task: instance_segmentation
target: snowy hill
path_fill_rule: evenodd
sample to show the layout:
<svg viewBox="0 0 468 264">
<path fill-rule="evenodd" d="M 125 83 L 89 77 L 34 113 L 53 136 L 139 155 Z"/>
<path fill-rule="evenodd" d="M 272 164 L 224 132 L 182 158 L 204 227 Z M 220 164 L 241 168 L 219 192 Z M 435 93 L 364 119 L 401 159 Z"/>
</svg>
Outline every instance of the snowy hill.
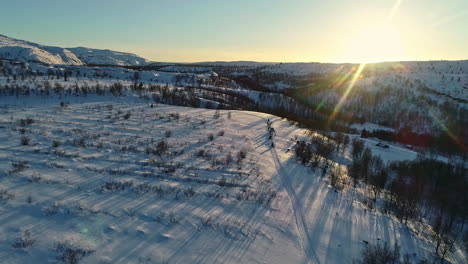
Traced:
<svg viewBox="0 0 468 264">
<path fill-rule="evenodd" d="M 399 241 L 403 255 L 408 255 L 413 262 L 430 257 L 432 246 L 430 242 L 390 216 L 366 208 L 351 187 L 336 193 L 319 170 L 312 170 L 297 163 L 290 150 L 295 144 L 294 138 L 303 138 L 305 131 L 277 117 L 262 113 L 239 111 L 222 111 L 217 119 L 215 111 L 162 105 L 152 108 L 140 100 L 91 97 L 81 104 L 82 98 L 71 99 L 71 104 L 60 109 L 56 100 L 23 99 L 16 101 L 6 97 L 0 113 L 1 142 L 0 157 L 0 185 L 3 191 L 0 206 L 0 232 L 5 235 L 0 240 L 0 248 L 5 263 L 29 263 L 34 260 L 47 263 L 66 258 L 66 251 L 82 252 L 77 260 L 87 263 L 350 263 L 367 244 L 382 240 L 392 244 Z M 392 146 L 379 154 L 385 161 L 416 158 L 416 153 Z M 275 139 L 276 148 L 270 148 L 265 121 L 271 120 L 278 133 Z M 29 248 L 19 249 L 11 244 L 26 231 L 30 232 Z M 31 141 L 27 146 L 19 144 L 23 135 L 16 130 L 20 121 L 29 119 L 33 122 L 22 127 Z M 338 167 L 349 162 L 349 151 L 329 162 Z M 463 263 L 463 253 L 459 250 L 450 255 L 451 263 Z M 166 142 L 166 149 L 160 149 L 157 142 Z M 375 150 L 375 142 L 365 142 Z"/>
<path fill-rule="evenodd" d="M 131 66 L 144 65 L 148 63 L 147 60 L 134 54 L 129 53 L 106 50 L 93 49 L 82 47 L 78 47 L 76 48 L 70 48 L 68 49 L 78 56 L 83 62 L 87 64 L 104 65 L 116 65 L 120 66 L 131 65 Z"/>
<path fill-rule="evenodd" d="M 0 58 L 25 62 L 38 62 L 46 64 L 65 65 L 83 65 L 88 64 L 126 66 L 124 65 L 134 66 L 148 64 L 147 60 L 134 54 L 129 53 L 106 50 L 93 49 L 81 47 L 73 48 L 66 48 L 47 46 L 26 41 L 15 39 L 0 34 Z"/>
<path fill-rule="evenodd" d="M 0 35 L 0 58 L 21 61 L 25 62 L 32 61 L 48 64 L 83 65 L 83 62 L 74 54 L 70 50 L 58 47 L 45 46 L 38 44 L 21 40 L 19 40 Z"/>
</svg>

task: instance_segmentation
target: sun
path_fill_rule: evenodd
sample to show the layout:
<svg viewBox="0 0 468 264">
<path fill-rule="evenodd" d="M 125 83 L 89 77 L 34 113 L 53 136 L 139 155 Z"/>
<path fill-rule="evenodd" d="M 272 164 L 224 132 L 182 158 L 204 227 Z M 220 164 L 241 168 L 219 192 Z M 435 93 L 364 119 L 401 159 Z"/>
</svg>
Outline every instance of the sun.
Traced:
<svg viewBox="0 0 468 264">
<path fill-rule="evenodd" d="M 367 63 L 389 61 L 395 61 L 402 60 L 405 56 L 405 52 L 401 36 L 397 28 L 388 23 L 379 24 L 375 23 L 370 23 L 367 25 L 356 29 L 351 38 L 346 48 L 346 53 L 345 57 L 353 62 Z"/>
</svg>

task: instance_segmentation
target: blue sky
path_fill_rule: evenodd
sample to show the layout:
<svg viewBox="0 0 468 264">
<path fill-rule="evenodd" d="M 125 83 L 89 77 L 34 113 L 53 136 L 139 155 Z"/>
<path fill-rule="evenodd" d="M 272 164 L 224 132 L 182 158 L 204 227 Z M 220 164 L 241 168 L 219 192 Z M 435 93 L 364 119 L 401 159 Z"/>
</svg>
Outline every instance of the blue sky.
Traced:
<svg viewBox="0 0 468 264">
<path fill-rule="evenodd" d="M 468 59 L 468 0 L 329 0 L 325 1 L 303 0 L 239 0 L 235 1 L 213 0 L 190 1 L 186 0 L 83 0 L 79 1 L 55 0 L 14 0 L 1 3 L 0 34 L 44 44 L 68 47 L 84 46 L 132 52 L 155 61 L 255 60 L 260 61 L 309 61 L 332 62 L 370 60 Z"/>
</svg>

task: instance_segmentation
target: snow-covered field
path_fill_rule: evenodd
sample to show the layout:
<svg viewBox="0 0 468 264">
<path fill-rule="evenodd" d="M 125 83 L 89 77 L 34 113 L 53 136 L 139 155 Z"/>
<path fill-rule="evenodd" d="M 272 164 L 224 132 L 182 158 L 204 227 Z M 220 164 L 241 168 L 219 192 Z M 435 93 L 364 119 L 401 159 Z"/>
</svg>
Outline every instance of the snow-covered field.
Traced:
<svg viewBox="0 0 468 264">
<path fill-rule="evenodd" d="M 297 139 L 305 137 L 306 131 L 278 117 L 260 113 L 243 111 L 220 111 L 151 104 L 136 98 L 106 97 L 80 99 L 60 107 L 59 100 L 30 98 L 13 103 L 12 98 L 4 97 L 0 101 L 0 263 L 49 263 L 66 258 L 73 252 L 80 263 L 350 263 L 367 244 L 382 241 L 392 244 L 397 241 L 401 245 L 402 255 L 408 254 L 413 261 L 432 256 L 433 244 L 415 231 L 421 228 L 405 226 L 390 216 L 367 209 L 361 201 L 360 193 L 348 188 L 336 193 L 320 169 L 313 170 L 298 163 L 292 150 Z M 417 158 L 414 151 L 393 147 L 380 151 L 373 140 L 369 140 L 365 143 L 386 161 Z M 11 245 L 28 230 L 35 243 L 27 248 L 16 248 Z M 349 149 L 332 160 L 337 167 L 350 164 Z M 266 124 L 270 118 L 277 133 L 273 140 L 276 148 L 271 147 Z M 453 263 L 464 263 L 462 252 L 458 250 L 451 257 Z"/>
</svg>

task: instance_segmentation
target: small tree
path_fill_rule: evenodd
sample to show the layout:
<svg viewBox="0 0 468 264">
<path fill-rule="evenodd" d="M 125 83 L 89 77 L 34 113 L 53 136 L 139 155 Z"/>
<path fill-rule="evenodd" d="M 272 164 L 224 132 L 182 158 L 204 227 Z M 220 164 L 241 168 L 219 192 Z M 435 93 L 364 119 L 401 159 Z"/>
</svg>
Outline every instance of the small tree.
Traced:
<svg viewBox="0 0 468 264">
<path fill-rule="evenodd" d="M 352 156 L 354 160 L 359 159 L 364 149 L 364 141 L 361 140 L 357 138 L 354 138 L 352 141 Z"/>
<path fill-rule="evenodd" d="M 220 116 L 220 111 L 218 110 L 216 110 L 213 116 L 214 119 L 218 119 Z"/>
<path fill-rule="evenodd" d="M 28 248 L 33 247 L 36 242 L 36 241 L 32 236 L 31 232 L 29 230 L 25 230 L 20 238 L 16 239 L 12 244 L 13 247 L 16 248 Z"/>
<path fill-rule="evenodd" d="M 339 152 L 340 148 L 341 144 L 342 145 L 344 141 L 344 135 L 341 133 L 337 133 L 335 137 L 336 145 L 336 151 Z"/>
<path fill-rule="evenodd" d="M 443 222 L 443 217 L 439 215 L 436 220 L 436 222 L 433 228 L 432 240 L 435 242 L 435 254 L 441 258 L 440 263 L 443 263 L 445 258 L 447 254 L 455 249 L 455 243 L 454 236 L 451 232 L 450 226 Z"/>
<path fill-rule="evenodd" d="M 310 160 L 312 158 L 312 154 L 311 145 L 307 143 L 304 141 L 298 141 L 300 142 L 296 145 L 295 150 L 296 155 L 301 163 L 303 164 L 307 164 Z"/>
<path fill-rule="evenodd" d="M 361 258 L 353 261 L 356 264 L 394 264 L 399 259 L 400 255 L 400 248 L 397 243 L 392 250 L 387 243 L 379 243 L 374 245 L 368 245 L 361 253 Z"/>
<path fill-rule="evenodd" d="M 21 145 L 25 146 L 30 144 L 31 138 L 28 136 L 25 135 L 21 137 Z"/>
</svg>

